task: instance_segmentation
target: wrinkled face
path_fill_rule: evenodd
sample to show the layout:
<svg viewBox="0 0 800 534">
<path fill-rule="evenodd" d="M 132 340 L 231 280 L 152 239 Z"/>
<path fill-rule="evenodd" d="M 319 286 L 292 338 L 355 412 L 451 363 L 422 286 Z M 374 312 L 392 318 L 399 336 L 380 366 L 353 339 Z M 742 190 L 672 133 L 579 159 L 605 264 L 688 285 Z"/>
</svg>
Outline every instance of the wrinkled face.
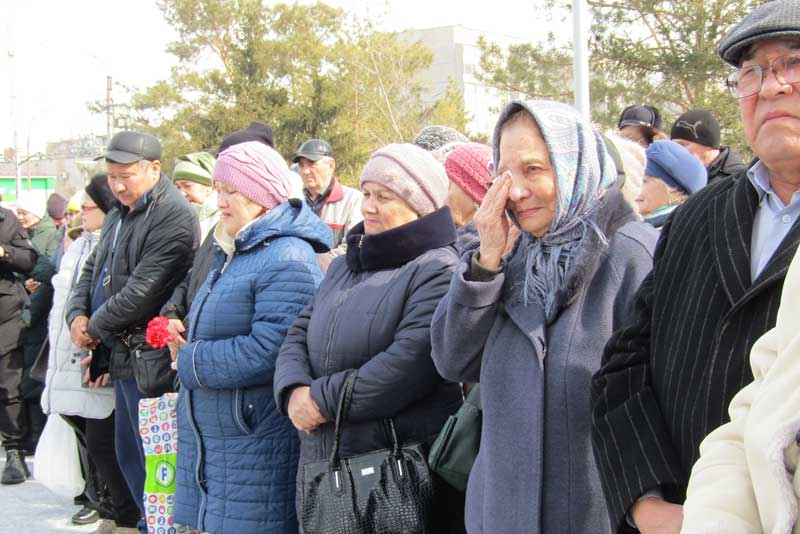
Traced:
<svg viewBox="0 0 800 534">
<path fill-rule="evenodd" d="M 81 220 L 83 229 L 90 232 L 100 229 L 102 226 L 106 215 L 103 212 L 89 196 L 87 195 L 83 201 L 81 207 Z"/>
<path fill-rule="evenodd" d="M 508 209 L 513 213 L 521 229 L 537 237 L 541 237 L 549 231 L 554 220 L 557 202 L 557 184 L 553 167 L 545 141 L 536 123 L 528 113 L 524 111 L 512 118 L 502 129 L 499 147 L 500 155 L 498 170 L 499 175 L 510 172 L 512 183 L 509 195 Z"/>
<path fill-rule="evenodd" d="M 125 164 L 108 161 L 108 183 L 115 197 L 124 205 L 132 209 L 140 198 L 155 185 L 160 176 L 160 161 L 146 162 L 137 162 L 129 164 Z"/>
<path fill-rule="evenodd" d="M 298 159 L 299 173 L 302 179 L 305 189 L 315 197 L 319 195 L 326 190 L 330 183 L 335 171 L 335 160 L 331 158 L 323 158 L 315 162 L 302 157 Z"/>
<path fill-rule="evenodd" d="M 398 227 L 418 219 L 418 214 L 410 208 L 408 204 L 393 192 L 382 185 L 372 182 L 365 182 L 362 187 L 363 197 L 361 210 L 364 220 L 365 234 L 375 234 Z"/>
<path fill-rule="evenodd" d="M 204 203 L 213 190 L 212 186 L 208 186 L 189 180 L 177 180 L 173 183 L 176 187 L 190 203 L 201 205 Z"/>
<path fill-rule="evenodd" d="M 471 222 L 477 209 L 477 205 L 475 201 L 454 182 L 450 181 L 449 184 L 448 195 L 446 201 L 446 205 L 450 208 L 456 227 L 459 228 L 468 224 Z"/>
<path fill-rule="evenodd" d="M 635 200 L 639 208 L 640 215 L 645 216 L 656 210 L 669 204 L 670 201 L 669 188 L 666 183 L 659 179 L 649 175 L 644 175 L 643 184 L 639 195 Z"/>
<path fill-rule="evenodd" d="M 16 211 L 18 219 L 23 227 L 23 228 L 28 229 L 38 224 L 41 220 L 39 217 L 25 210 L 18 208 Z"/>
<path fill-rule="evenodd" d="M 213 184 L 218 196 L 217 203 L 220 211 L 221 221 L 228 235 L 235 237 L 244 226 L 267 212 L 267 209 L 255 203 L 239 192 L 225 183 L 217 181 Z"/>
<path fill-rule="evenodd" d="M 780 166 L 796 167 L 800 159 L 800 86 L 783 84 L 778 81 L 772 71 L 765 72 L 762 88 L 759 93 L 739 100 L 744 132 L 749 144 L 755 153 L 765 164 L 769 168 Z M 749 58 L 743 61 L 742 68 L 755 65 L 766 66 L 776 58 L 790 54 L 797 54 L 800 50 L 800 40 L 790 39 L 788 40 L 768 40 L 752 49 Z"/>
</svg>

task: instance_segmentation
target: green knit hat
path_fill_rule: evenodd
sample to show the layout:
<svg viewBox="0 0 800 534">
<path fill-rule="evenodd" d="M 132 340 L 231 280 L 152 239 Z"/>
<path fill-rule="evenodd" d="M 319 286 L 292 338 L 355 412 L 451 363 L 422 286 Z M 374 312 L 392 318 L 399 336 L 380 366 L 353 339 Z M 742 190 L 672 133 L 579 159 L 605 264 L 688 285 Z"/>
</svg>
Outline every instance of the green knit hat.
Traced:
<svg viewBox="0 0 800 534">
<path fill-rule="evenodd" d="M 212 186 L 212 177 L 216 160 L 214 156 L 207 152 L 198 152 L 179 157 L 177 157 L 172 178 L 173 182 L 182 180 L 195 182 L 207 186 Z"/>
</svg>

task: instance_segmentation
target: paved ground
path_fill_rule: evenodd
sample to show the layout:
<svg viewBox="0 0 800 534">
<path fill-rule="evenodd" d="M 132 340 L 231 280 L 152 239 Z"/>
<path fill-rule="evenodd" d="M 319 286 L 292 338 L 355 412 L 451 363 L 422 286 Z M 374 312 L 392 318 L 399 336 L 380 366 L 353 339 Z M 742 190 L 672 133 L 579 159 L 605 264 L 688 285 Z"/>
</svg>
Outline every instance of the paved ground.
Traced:
<svg viewBox="0 0 800 534">
<path fill-rule="evenodd" d="M 0 486 L 0 533 L 5 534 L 85 533 L 90 532 L 97 528 L 98 524 L 81 527 L 71 525 L 70 517 L 80 508 L 72 504 L 72 499 L 65 499 L 51 492 L 36 480 L 32 479 L 22 484 L 10 486 Z M 29 456 L 26 460 L 35 477 L 35 459 Z M 0 458 L 0 471 L 5 462 L 4 452 Z"/>
</svg>

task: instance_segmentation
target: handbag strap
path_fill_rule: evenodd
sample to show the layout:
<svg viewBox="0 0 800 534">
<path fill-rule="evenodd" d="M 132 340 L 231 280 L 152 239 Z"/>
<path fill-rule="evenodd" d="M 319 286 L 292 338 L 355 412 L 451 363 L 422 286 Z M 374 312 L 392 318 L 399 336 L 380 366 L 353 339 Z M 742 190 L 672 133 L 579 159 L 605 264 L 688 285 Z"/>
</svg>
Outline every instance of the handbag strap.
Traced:
<svg viewBox="0 0 800 534">
<path fill-rule="evenodd" d="M 347 375 L 341 392 L 338 400 L 337 413 L 335 424 L 333 449 L 331 453 L 330 462 L 332 469 L 339 469 L 340 460 L 339 451 L 341 439 L 341 435 L 343 423 L 347 416 L 352 398 L 352 393 L 357 376 L 357 372 L 353 371 Z"/>
<path fill-rule="evenodd" d="M 333 470 L 338 470 L 340 465 L 341 458 L 339 453 L 341 440 L 341 435 L 344 422 L 347 419 L 352 399 L 352 395 L 357 375 L 357 371 L 353 371 L 348 374 L 345 380 L 338 402 L 334 433 L 334 441 L 329 463 Z M 396 457 L 400 456 L 400 445 L 392 418 L 384 418 L 382 423 L 392 445 L 392 455 Z"/>
</svg>

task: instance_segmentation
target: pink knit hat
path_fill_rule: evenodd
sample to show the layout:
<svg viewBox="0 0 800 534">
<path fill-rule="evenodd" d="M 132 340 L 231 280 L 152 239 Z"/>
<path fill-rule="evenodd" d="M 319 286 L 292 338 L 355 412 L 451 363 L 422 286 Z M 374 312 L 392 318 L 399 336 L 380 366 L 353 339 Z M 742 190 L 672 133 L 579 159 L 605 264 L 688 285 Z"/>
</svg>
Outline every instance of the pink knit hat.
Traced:
<svg viewBox="0 0 800 534">
<path fill-rule="evenodd" d="M 458 147 L 446 157 L 445 167 L 448 178 L 478 203 L 482 202 L 492 178 L 488 165 L 492 158 L 492 149 L 487 145 L 476 143 L 469 143 Z"/>
<path fill-rule="evenodd" d="M 359 185 L 363 186 L 364 182 L 375 182 L 389 189 L 403 199 L 411 209 L 422 217 L 444 206 L 448 189 L 448 180 L 443 166 L 427 151 L 413 144 L 390 144 L 373 153 L 361 173 Z"/>
<path fill-rule="evenodd" d="M 291 185 L 291 172 L 282 157 L 272 148 L 262 143 L 252 141 L 231 146 L 220 154 L 214 169 L 213 180 L 227 184 L 257 204 L 269 209 L 273 208 L 284 202 L 289 198 Z"/>
</svg>

